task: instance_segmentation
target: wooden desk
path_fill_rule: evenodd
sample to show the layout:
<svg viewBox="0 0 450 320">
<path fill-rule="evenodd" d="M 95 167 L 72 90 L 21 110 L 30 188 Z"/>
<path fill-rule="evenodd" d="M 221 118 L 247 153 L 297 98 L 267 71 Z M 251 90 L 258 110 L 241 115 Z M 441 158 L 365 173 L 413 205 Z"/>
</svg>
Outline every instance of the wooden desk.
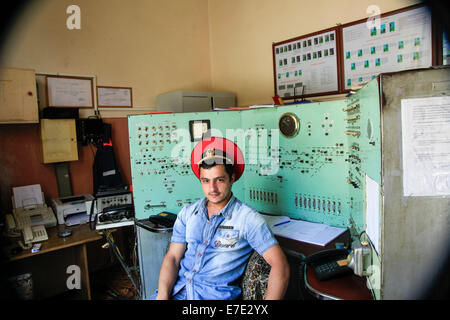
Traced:
<svg viewBox="0 0 450 320">
<path fill-rule="evenodd" d="M 366 279 L 355 275 L 351 275 L 340 278 L 333 279 L 325 281 L 320 281 L 317 277 L 313 269 L 304 265 L 304 284 L 307 290 L 315 297 L 319 299 L 333 299 L 356 300 L 373 299 L 372 295 L 366 284 Z M 351 242 L 350 232 L 348 230 L 325 246 L 320 246 L 294 240 L 278 236 L 276 237 L 281 247 L 301 253 L 306 257 L 316 252 L 329 249 L 334 249 L 336 243 L 344 243 L 347 247 Z"/>
<path fill-rule="evenodd" d="M 317 276 L 313 268 L 306 265 L 304 267 L 304 276 L 305 286 L 312 295 L 321 300 L 372 300 L 373 298 L 370 291 L 367 287 L 365 278 L 358 277 L 354 274 L 340 278 L 332 279 L 325 281 L 320 281 Z"/>
<path fill-rule="evenodd" d="M 87 224 L 77 225 L 78 226 L 64 227 L 73 231 L 71 236 L 64 238 L 58 237 L 58 232 L 64 226 L 58 226 L 47 229 L 49 239 L 42 242 L 42 246 L 39 252 L 31 254 L 31 250 L 25 250 L 16 255 L 11 255 L 11 249 L 18 246 L 16 243 L 1 248 L 8 259 L 2 263 L 7 271 L 9 277 L 26 273 L 32 273 L 34 297 L 36 299 L 43 299 L 51 297 L 61 293 L 69 291 L 67 284 L 68 278 L 74 274 L 73 271 L 68 273 L 68 267 L 74 265 L 80 267 L 80 275 L 81 289 L 73 289 L 76 297 L 80 299 L 91 299 L 86 243 L 96 241 L 102 239 L 102 235 L 93 230 L 91 230 Z"/>
</svg>

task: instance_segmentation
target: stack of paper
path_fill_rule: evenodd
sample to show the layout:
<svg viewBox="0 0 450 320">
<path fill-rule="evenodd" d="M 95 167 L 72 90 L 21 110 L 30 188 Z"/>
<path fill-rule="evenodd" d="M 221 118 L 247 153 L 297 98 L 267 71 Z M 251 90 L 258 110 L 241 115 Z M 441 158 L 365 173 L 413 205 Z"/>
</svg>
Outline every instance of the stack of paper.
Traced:
<svg viewBox="0 0 450 320">
<path fill-rule="evenodd" d="M 43 204 L 42 192 L 41 187 L 38 183 L 34 185 L 31 185 L 19 187 L 14 187 L 13 190 L 14 202 L 15 208 L 34 209 L 39 205 Z"/>
<path fill-rule="evenodd" d="M 268 225 L 274 234 L 287 238 L 317 245 L 324 246 L 346 231 L 346 228 L 334 227 L 325 224 L 315 223 L 299 220 L 290 219 L 288 216 L 276 216 L 262 215 Z"/>
<path fill-rule="evenodd" d="M 274 106 L 274 104 L 265 104 L 263 105 L 252 105 L 248 107 L 252 109 L 263 108 L 273 108 Z"/>
<path fill-rule="evenodd" d="M 275 216 L 263 214 L 261 216 L 263 217 L 269 227 L 272 228 L 274 225 L 288 221 L 290 221 L 290 218 L 286 216 Z"/>
</svg>

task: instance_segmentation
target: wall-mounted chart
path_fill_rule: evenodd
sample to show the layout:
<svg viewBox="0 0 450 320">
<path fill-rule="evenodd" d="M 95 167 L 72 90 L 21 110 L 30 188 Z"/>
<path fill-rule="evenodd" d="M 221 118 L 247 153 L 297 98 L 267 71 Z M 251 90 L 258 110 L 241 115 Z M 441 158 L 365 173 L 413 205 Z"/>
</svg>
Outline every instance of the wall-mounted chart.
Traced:
<svg viewBox="0 0 450 320">
<path fill-rule="evenodd" d="M 395 13 L 390 13 L 383 15 L 377 20 L 362 20 L 342 26 L 344 86 L 344 91 L 374 79 L 379 73 L 393 72 L 410 69 L 431 67 L 433 59 L 433 45 L 431 15 L 427 8 L 423 6 L 409 10 L 405 10 Z"/>
<path fill-rule="evenodd" d="M 432 22 L 432 14 L 426 6 L 418 4 L 334 27 L 272 44 L 274 80 L 274 93 L 286 100 L 298 98 L 348 93 L 352 88 L 359 87 L 371 80 L 381 73 L 387 73 L 413 69 L 428 68 L 434 65 L 447 63 L 445 47 L 447 43 L 437 36 L 441 31 Z"/>
<path fill-rule="evenodd" d="M 320 95 L 336 93 L 339 91 L 338 64 L 338 36 L 337 27 L 276 43 L 272 45 L 274 64 L 274 71 L 275 91 L 281 98 L 290 98 L 308 95 Z"/>
</svg>

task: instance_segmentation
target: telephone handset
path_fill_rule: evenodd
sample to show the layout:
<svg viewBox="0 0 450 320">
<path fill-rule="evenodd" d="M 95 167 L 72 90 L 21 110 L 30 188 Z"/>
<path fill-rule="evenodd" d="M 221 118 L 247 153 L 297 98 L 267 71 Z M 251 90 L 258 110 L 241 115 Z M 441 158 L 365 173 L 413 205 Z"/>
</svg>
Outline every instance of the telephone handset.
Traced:
<svg viewBox="0 0 450 320">
<path fill-rule="evenodd" d="M 349 251 L 345 249 L 331 249 L 318 252 L 306 257 L 305 263 L 313 267 L 319 280 L 323 281 L 353 273 L 352 269 L 348 267 L 349 257 Z"/>
<path fill-rule="evenodd" d="M 25 244 L 33 243 L 48 240 L 48 235 L 47 233 L 44 225 L 38 225 L 36 226 L 25 226 L 22 231 Z"/>
<path fill-rule="evenodd" d="M 48 235 L 44 225 L 36 225 L 26 224 L 21 227 L 22 234 L 24 239 L 24 243 L 26 244 L 48 240 Z M 11 237 L 20 236 L 20 230 L 17 226 L 16 222 L 12 214 L 6 214 L 7 235 Z"/>
<path fill-rule="evenodd" d="M 153 215 L 149 217 L 149 221 L 158 225 L 161 225 L 167 228 L 172 228 L 177 218 L 177 215 L 172 213 L 166 212 L 162 212 L 156 215 Z"/>
</svg>

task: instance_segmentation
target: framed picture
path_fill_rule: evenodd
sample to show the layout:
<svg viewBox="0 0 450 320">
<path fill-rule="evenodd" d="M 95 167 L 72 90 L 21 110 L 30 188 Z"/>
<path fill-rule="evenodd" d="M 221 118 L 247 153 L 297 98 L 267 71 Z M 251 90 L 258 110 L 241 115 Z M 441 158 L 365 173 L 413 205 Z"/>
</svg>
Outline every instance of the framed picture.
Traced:
<svg viewBox="0 0 450 320">
<path fill-rule="evenodd" d="M 293 99 L 301 97 L 325 95 L 338 93 L 340 89 L 339 84 L 339 66 L 340 60 L 338 55 L 340 42 L 339 40 L 339 28 L 335 27 L 276 43 L 273 43 L 272 48 L 274 80 L 275 93 L 284 99 Z"/>
<path fill-rule="evenodd" d="M 48 107 L 65 107 L 88 108 L 94 108 L 93 87 L 93 78 L 87 77 L 57 76 L 46 76 L 46 91 Z"/>
<path fill-rule="evenodd" d="M 132 108 L 133 104 L 132 103 L 132 87 L 121 87 L 101 86 L 97 86 L 97 103 L 98 107 L 113 107 L 128 108 Z"/>
<path fill-rule="evenodd" d="M 360 86 L 371 80 L 379 74 L 413 69 L 426 68 L 436 64 L 436 54 L 433 44 L 433 31 L 431 14 L 424 5 L 416 5 L 382 14 L 378 20 L 378 24 L 369 28 L 367 19 L 362 19 L 342 26 L 342 46 L 345 58 L 342 59 L 342 70 L 341 75 L 344 92 L 349 92 L 353 86 Z"/>
</svg>

